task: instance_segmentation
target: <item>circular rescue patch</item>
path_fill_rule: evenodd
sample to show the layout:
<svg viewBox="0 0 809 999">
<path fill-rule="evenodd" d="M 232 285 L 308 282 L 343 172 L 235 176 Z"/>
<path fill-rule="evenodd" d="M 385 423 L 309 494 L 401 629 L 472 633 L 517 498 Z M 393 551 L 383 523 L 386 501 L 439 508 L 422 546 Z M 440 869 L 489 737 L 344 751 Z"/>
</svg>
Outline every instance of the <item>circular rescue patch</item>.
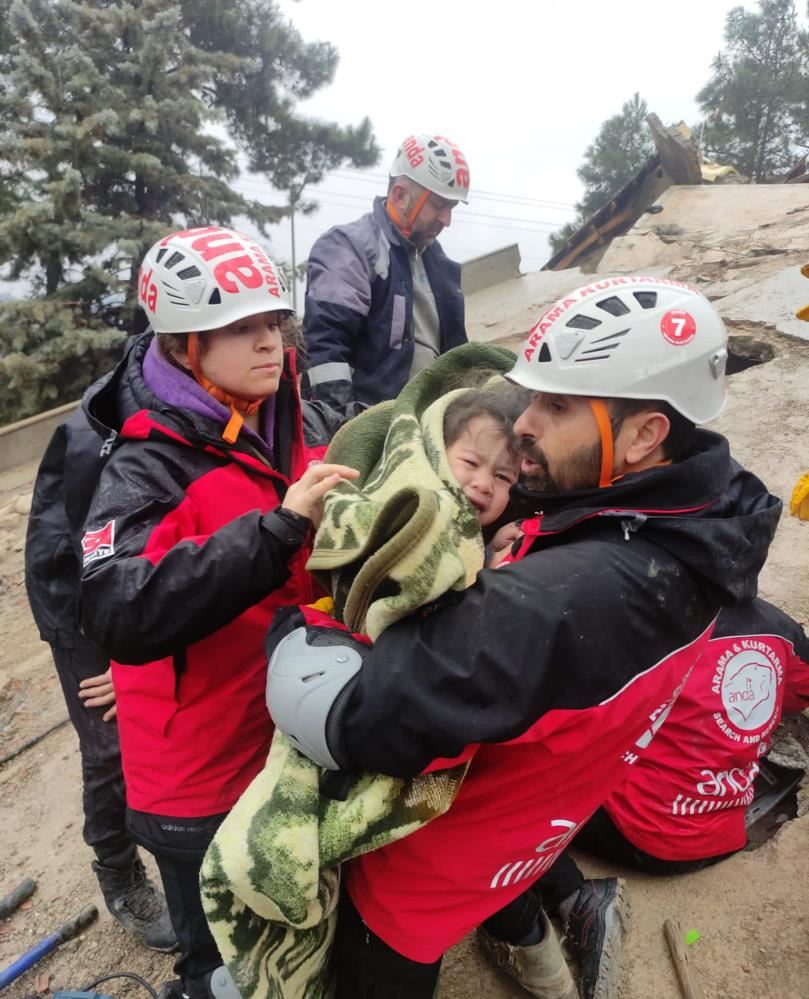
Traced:
<svg viewBox="0 0 809 999">
<path fill-rule="evenodd" d="M 777 707 L 778 678 L 775 667 L 761 652 L 746 650 L 735 655 L 727 663 L 721 683 L 721 696 L 728 720 L 737 730 L 749 732 L 762 728 L 770 721 Z"/>
<path fill-rule="evenodd" d="M 672 344 L 677 346 L 689 343 L 696 334 L 696 323 L 694 318 L 688 311 L 676 309 L 667 312 L 662 318 L 660 324 L 660 330 L 665 339 Z"/>
</svg>

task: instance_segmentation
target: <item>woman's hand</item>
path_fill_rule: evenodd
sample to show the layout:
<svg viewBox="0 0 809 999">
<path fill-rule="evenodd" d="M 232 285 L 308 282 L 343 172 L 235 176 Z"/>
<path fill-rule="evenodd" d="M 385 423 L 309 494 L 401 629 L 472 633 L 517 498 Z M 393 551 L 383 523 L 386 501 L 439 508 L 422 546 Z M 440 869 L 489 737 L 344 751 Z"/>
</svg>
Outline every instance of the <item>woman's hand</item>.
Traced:
<svg viewBox="0 0 809 999">
<path fill-rule="evenodd" d="M 282 504 L 284 508 L 311 520 L 315 529 L 319 524 L 322 514 L 324 497 L 328 491 L 341 481 L 349 481 L 357 478 L 360 474 L 357 470 L 344 465 L 320 463 L 310 467 L 288 490 Z"/>
<path fill-rule="evenodd" d="M 117 716 L 117 706 L 115 702 L 115 693 L 112 682 L 110 668 L 105 673 L 82 680 L 79 685 L 79 697 L 87 708 L 100 707 L 108 704 L 112 706 L 103 714 L 103 721 L 109 721 Z"/>
</svg>

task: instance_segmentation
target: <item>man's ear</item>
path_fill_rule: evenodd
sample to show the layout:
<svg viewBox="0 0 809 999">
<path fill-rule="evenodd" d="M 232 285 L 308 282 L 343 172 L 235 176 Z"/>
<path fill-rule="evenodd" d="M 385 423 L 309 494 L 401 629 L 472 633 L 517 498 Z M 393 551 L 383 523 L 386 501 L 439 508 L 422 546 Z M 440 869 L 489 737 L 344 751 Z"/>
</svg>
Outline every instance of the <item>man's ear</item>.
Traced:
<svg viewBox="0 0 809 999">
<path fill-rule="evenodd" d="M 395 209 L 402 215 L 406 214 L 410 206 L 410 192 L 404 183 L 399 180 L 395 180 L 391 186 L 388 193 L 388 199 Z"/>
<path fill-rule="evenodd" d="M 666 414 L 653 410 L 644 410 L 627 417 L 619 432 L 615 443 L 616 457 L 625 464 L 624 471 L 639 470 L 663 459 L 663 444 L 670 432 L 670 422 Z"/>
</svg>

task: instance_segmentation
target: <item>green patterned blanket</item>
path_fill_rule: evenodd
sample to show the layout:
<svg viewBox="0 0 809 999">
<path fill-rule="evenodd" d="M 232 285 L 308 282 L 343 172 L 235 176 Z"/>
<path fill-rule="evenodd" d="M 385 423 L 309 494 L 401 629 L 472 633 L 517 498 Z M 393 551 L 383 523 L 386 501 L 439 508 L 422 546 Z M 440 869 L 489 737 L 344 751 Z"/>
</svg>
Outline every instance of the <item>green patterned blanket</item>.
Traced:
<svg viewBox="0 0 809 999">
<path fill-rule="evenodd" d="M 207 854 L 200 877 L 203 902 L 213 936 L 244 999 L 328 999 L 332 991 L 329 958 L 336 917 L 340 863 L 408 835 L 447 810 L 456 795 L 466 769 L 461 766 L 408 780 L 365 774 L 355 782 L 345 802 L 320 798 L 320 769 L 292 748 L 280 732 L 276 732 L 267 762 L 221 826 Z M 510 351 L 469 343 L 448 353 L 410 382 L 394 402 L 378 404 L 343 427 L 331 443 L 325 460 L 349 464 L 361 472 L 356 484 L 343 483 L 329 494 L 309 565 L 332 591 L 336 614 L 350 629 L 376 637 L 390 624 L 449 591 L 468 587 L 483 565 L 484 551 L 477 516 L 449 471 L 444 452 L 443 420 L 446 407 L 477 368 L 505 372 L 514 364 Z"/>
</svg>

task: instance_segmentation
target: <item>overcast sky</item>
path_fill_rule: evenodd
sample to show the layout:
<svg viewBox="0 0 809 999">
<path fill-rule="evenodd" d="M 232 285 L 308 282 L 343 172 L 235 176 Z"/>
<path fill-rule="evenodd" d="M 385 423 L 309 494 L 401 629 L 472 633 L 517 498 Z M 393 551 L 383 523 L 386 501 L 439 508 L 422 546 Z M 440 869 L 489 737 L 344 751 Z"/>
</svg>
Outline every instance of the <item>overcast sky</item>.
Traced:
<svg viewBox="0 0 809 999">
<path fill-rule="evenodd" d="M 582 189 L 574 172 L 602 123 L 637 91 L 667 125 L 684 118 L 690 125 L 699 118 L 694 96 L 708 78 L 712 59 L 722 47 L 725 16 L 734 4 L 726 0 L 685 0 L 659 5 L 645 0 L 497 0 L 493 2 L 451 3 L 439 0 L 280 0 L 282 7 L 307 40 L 329 40 L 339 49 L 340 61 L 334 83 L 299 108 L 306 114 L 350 125 L 369 115 L 384 153 L 378 165 L 362 174 L 341 170 L 307 192 L 320 200 L 323 209 L 297 223 L 298 261 L 305 259 L 312 242 L 328 227 L 357 218 L 384 189 L 386 172 L 402 137 L 421 130 L 449 136 L 466 154 L 472 177 L 470 204 L 455 209 L 452 226 L 440 238 L 445 251 L 460 261 L 518 241 L 525 271 L 539 269 L 549 256 L 546 234 L 571 218 Z M 271 229 L 275 256 L 290 259 L 289 223 Z M 280 202 L 258 178 L 244 179 L 244 193 Z"/>
</svg>

